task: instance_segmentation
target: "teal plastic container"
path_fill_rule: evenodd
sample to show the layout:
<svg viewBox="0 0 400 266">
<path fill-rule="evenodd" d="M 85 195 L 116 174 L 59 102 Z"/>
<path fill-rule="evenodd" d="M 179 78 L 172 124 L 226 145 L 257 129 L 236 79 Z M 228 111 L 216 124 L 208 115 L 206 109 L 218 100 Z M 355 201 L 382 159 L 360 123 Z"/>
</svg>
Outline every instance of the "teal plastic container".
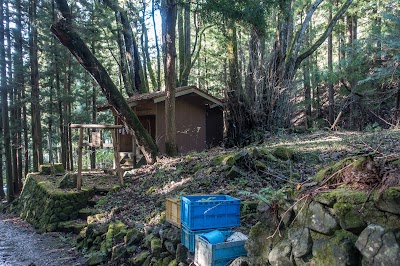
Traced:
<svg viewBox="0 0 400 266">
<path fill-rule="evenodd" d="M 181 231 L 181 243 L 192 253 L 196 252 L 195 251 L 196 244 L 195 239 L 196 235 L 202 235 L 214 231 L 214 229 L 195 230 L 191 230 L 187 228 L 184 226 L 182 226 Z M 224 228 L 226 229 L 220 229 L 221 235 L 222 233 L 224 240 L 228 235 L 232 234 L 233 231 L 228 230 L 228 228 Z"/>
<path fill-rule="evenodd" d="M 208 229 L 227 228 L 240 226 L 240 200 L 236 198 L 226 195 L 198 195 L 192 196 L 181 196 L 181 223 L 187 228 L 191 230 L 201 230 Z"/>
<path fill-rule="evenodd" d="M 199 266 L 222 266 L 229 265 L 232 261 L 241 256 L 246 256 L 247 252 L 245 248 L 245 240 L 212 244 L 207 241 L 204 237 L 204 235 L 196 235 L 195 263 Z"/>
</svg>

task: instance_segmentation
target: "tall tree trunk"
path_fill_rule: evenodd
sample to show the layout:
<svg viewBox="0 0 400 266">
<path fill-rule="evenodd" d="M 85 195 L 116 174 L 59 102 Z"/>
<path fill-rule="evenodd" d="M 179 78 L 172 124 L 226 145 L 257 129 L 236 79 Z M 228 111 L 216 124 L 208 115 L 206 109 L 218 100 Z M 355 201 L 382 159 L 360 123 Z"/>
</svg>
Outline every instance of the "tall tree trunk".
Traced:
<svg viewBox="0 0 400 266">
<path fill-rule="evenodd" d="M 117 41 L 119 49 L 120 57 L 120 70 L 122 77 L 123 82 L 125 91 L 127 92 L 128 96 L 132 96 L 133 95 L 132 82 L 129 72 L 129 68 L 128 66 L 126 48 L 123 33 L 123 27 L 121 19 L 121 15 L 119 12 L 115 12 L 115 14 L 117 25 L 117 34 L 118 38 Z"/>
<path fill-rule="evenodd" d="M 71 124 L 72 116 L 72 104 L 71 100 L 68 100 L 66 106 L 66 112 L 67 122 L 65 125 L 67 133 L 68 139 L 67 137 L 68 150 L 69 154 L 70 170 L 72 171 L 74 168 L 74 158 L 73 154 L 72 135 L 72 129 L 68 126 Z M 67 77 L 65 85 L 65 95 L 72 95 L 72 80 L 73 76 L 72 67 L 72 60 L 71 55 L 68 55 L 68 64 Z"/>
<path fill-rule="evenodd" d="M 95 124 L 97 123 L 97 114 L 96 110 L 97 100 L 97 96 L 96 83 L 93 79 L 92 81 L 92 123 Z M 90 161 L 91 169 L 96 169 L 96 149 L 95 147 L 91 147 Z M 95 56 L 95 45 L 94 40 L 91 45 L 91 49 L 94 56 Z M 96 129 L 92 129 L 92 132 L 96 132 Z"/>
<path fill-rule="evenodd" d="M 329 112 L 328 119 L 330 125 L 333 125 L 335 117 L 334 108 L 334 88 L 332 80 L 333 70 L 333 62 L 332 58 L 333 52 L 333 34 L 331 33 L 328 37 L 328 67 L 328 73 L 329 71 L 328 79 L 328 100 L 329 104 L 328 109 L 328 114 Z M 329 23 L 332 19 L 332 5 L 331 3 L 329 9 L 328 21 Z"/>
<path fill-rule="evenodd" d="M 178 64 L 179 62 L 178 69 L 179 73 L 177 86 L 179 87 L 183 86 L 182 81 L 182 77 L 185 66 L 185 38 L 183 20 L 184 22 L 184 8 L 182 4 L 177 7 L 177 19 L 178 39 Z"/>
<path fill-rule="evenodd" d="M 161 89 L 161 57 L 159 45 L 158 41 L 158 37 L 156 24 L 155 19 L 155 0 L 152 0 L 152 13 L 153 27 L 155 39 L 155 43 L 157 54 L 157 84 L 156 91 L 160 91 Z"/>
<path fill-rule="evenodd" d="M 98 60 L 93 55 L 90 50 L 78 35 L 73 30 L 71 14 L 66 0 L 56 0 L 59 12 L 58 17 L 51 27 L 51 31 L 59 40 L 74 56 L 78 61 L 92 76 L 97 82 L 101 88 L 109 103 L 114 109 L 124 123 L 128 127 L 133 131 L 132 133 L 137 140 L 137 142 L 145 158 L 148 163 L 153 163 L 156 161 L 157 147 L 152 138 L 144 128 L 139 120 L 127 103 L 111 79 L 107 72 Z"/>
<path fill-rule="evenodd" d="M 112 9 L 121 20 L 122 27 L 123 29 L 123 33 L 127 55 L 127 59 L 129 68 L 130 79 L 131 79 L 132 90 L 127 91 L 128 96 L 132 96 L 136 93 L 141 93 L 143 90 L 143 84 L 141 78 L 141 67 L 140 58 L 136 41 L 133 35 L 132 29 L 130 25 L 128 17 L 125 11 L 118 4 L 115 0 L 104 0 L 104 3 L 111 9 Z"/>
<path fill-rule="evenodd" d="M 394 122 L 395 128 L 399 128 L 400 124 L 399 122 L 400 118 L 400 87 L 398 84 L 397 87 L 398 85 L 397 91 L 397 95 L 395 109 L 395 113 Z"/>
<path fill-rule="evenodd" d="M 6 60 L 5 41 L 4 18 L 4 4 L 3 0 L 0 0 L 0 64 L 0 75 L 1 79 L 0 84 L 1 93 L 2 109 L 3 134 L 4 152 L 6 169 L 7 191 L 7 200 L 9 203 L 13 201 L 14 197 L 14 192 L 12 170 L 12 161 L 10 143 L 9 109 L 8 104 L 8 96 L 7 77 Z"/>
<path fill-rule="evenodd" d="M 177 155 L 176 137 L 175 104 L 176 73 L 176 48 L 175 44 L 176 38 L 176 28 L 177 8 L 177 4 L 175 0 L 166 0 L 165 13 L 166 17 L 165 19 L 166 23 L 165 28 L 165 36 L 163 36 L 165 48 L 165 88 L 166 92 L 165 103 L 165 127 L 166 131 L 165 140 L 165 146 L 167 155 L 172 156 Z"/>
<path fill-rule="evenodd" d="M 14 29 L 14 45 L 15 43 L 14 52 L 14 59 L 15 87 L 17 104 L 16 111 L 16 121 L 17 133 L 16 131 L 18 141 L 17 144 L 17 159 L 18 171 L 17 175 L 18 179 L 19 191 L 22 190 L 23 167 L 22 144 L 23 121 L 22 116 L 22 112 L 25 107 L 25 105 L 21 103 L 22 101 L 22 94 L 25 85 L 23 69 L 23 54 L 22 25 L 21 2 L 20 0 L 16 0 L 15 4 L 16 14 L 16 29 Z M 25 147 L 26 149 L 29 147 Z"/>
<path fill-rule="evenodd" d="M 305 125 L 306 129 L 308 129 L 311 127 L 312 111 L 311 89 L 310 78 L 310 66 L 309 59 L 305 59 L 303 63 L 303 78 L 304 82 L 305 102 L 306 109 L 305 114 L 306 114 Z"/>
<path fill-rule="evenodd" d="M 39 83 L 38 60 L 37 56 L 38 50 L 37 43 L 36 14 L 37 0 L 30 0 L 29 11 L 29 24 L 30 28 L 29 41 L 29 49 L 31 68 L 31 109 L 32 117 L 31 115 L 32 125 L 33 153 L 33 167 L 34 171 L 38 171 L 40 164 L 43 164 L 42 134 L 41 123 L 40 119 L 41 117 L 41 111 L 39 95 Z"/>
<path fill-rule="evenodd" d="M 183 86 L 188 86 L 189 76 L 192 66 L 191 57 L 192 57 L 191 50 L 191 28 L 190 17 L 191 19 L 190 13 L 191 15 L 190 8 L 190 2 L 188 1 L 184 3 L 184 56 L 184 69 L 182 73 L 181 80 L 181 85 Z"/>
<path fill-rule="evenodd" d="M 11 39 L 10 22 L 10 18 L 9 1 L 7 0 L 5 2 L 6 13 L 5 14 L 5 24 L 6 28 L 5 31 L 7 38 L 7 83 L 9 94 L 10 92 L 9 100 L 11 108 L 10 109 L 10 122 L 11 128 L 10 132 L 11 138 L 11 153 L 12 161 L 11 159 L 14 191 L 14 194 L 18 194 L 20 190 L 19 187 L 19 178 L 18 171 L 19 173 L 18 156 L 18 151 L 19 145 L 18 145 L 17 120 L 17 104 L 16 100 L 17 98 L 17 94 L 16 87 L 14 81 L 12 60 L 11 51 L 12 42 Z"/>
<path fill-rule="evenodd" d="M 56 92 L 57 104 L 57 108 L 59 124 L 58 124 L 60 135 L 61 157 L 60 155 L 62 166 L 63 164 L 64 169 L 69 169 L 67 162 L 67 155 L 68 147 L 66 138 L 64 125 L 65 113 L 63 108 L 64 104 L 63 98 L 63 94 L 61 90 L 60 71 L 60 67 L 59 58 L 60 57 L 59 52 L 57 48 L 56 42 L 53 42 L 52 45 L 54 61 L 55 81 Z M 56 18 L 55 4 L 54 0 L 52 0 L 52 18 L 54 22 Z"/>
<path fill-rule="evenodd" d="M 3 136 L 1 136 L 0 141 L 0 173 L 3 173 L 3 151 L 4 143 Z M 4 188 L 4 181 L 3 174 L 1 174 L 0 183 L 0 199 L 4 199 L 5 195 Z M 0 115 L 0 132 L 3 132 L 3 128 L 2 115 Z M 2 111 L 2 106 L 1 108 L 2 103 L 1 96 L 0 97 L 1 103 L 0 108 L 1 113 Z M 3 92 L 1 91 L 0 91 L 1 94 Z M 1 0 L 0 1 L 1 3 Z"/>
<path fill-rule="evenodd" d="M 244 144 L 242 141 L 247 137 L 246 132 L 252 129 L 246 124 L 249 120 L 248 113 L 245 106 L 243 96 L 241 80 L 241 75 L 239 67 L 238 51 L 236 26 L 232 20 L 227 23 L 227 51 L 229 75 L 228 82 L 228 87 L 226 93 L 228 99 L 226 121 L 227 127 L 226 138 L 227 136 L 226 143 L 229 146 L 237 145 L 240 146 Z"/>
</svg>

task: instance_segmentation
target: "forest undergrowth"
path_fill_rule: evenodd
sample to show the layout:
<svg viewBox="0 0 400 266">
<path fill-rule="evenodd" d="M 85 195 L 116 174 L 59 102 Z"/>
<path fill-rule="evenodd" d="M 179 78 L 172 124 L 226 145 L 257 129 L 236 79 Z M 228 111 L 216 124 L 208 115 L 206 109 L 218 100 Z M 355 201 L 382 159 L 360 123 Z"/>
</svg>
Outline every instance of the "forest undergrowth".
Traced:
<svg viewBox="0 0 400 266">
<path fill-rule="evenodd" d="M 377 189 L 400 184 L 397 170 L 385 169 L 386 176 L 395 175 L 394 179 L 376 178 L 368 161 L 357 172 L 354 164 L 361 163 L 353 158 L 378 158 L 374 161 L 383 169 L 387 160 L 400 163 L 400 130 L 381 130 L 372 132 L 331 132 L 323 131 L 305 135 L 282 135 L 270 136 L 263 143 L 242 148 L 217 148 L 173 158 L 162 157 L 153 165 L 148 165 L 125 173 L 126 185 L 111 193 L 95 206 L 111 220 L 120 220 L 128 225 L 139 227 L 157 224 L 165 218 L 165 198 L 193 194 L 228 194 L 244 201 L 271 201 L 284 198 L 290 195 L 296 196 L 315 193 L 340 186 L 346 186 L 364 190 Z M 242 226 L 246 231 L 255 221 L 256 217 L 243 217 Z M 340 164 L 349 160 L 354 160 L 340 168 Z"/>
</svg>

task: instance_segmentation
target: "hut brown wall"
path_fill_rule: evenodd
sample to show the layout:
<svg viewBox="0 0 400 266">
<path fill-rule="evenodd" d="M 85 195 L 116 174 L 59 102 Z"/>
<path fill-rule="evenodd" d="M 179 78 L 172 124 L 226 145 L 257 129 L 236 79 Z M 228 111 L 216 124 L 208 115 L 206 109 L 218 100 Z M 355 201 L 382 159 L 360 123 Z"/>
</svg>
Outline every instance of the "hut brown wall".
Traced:
<svg viewBox="0 0 400 266">
<path fill-rule="evenodd" d="M 182 96 L 176 99 L 176 126 L 177 134 L 176 136 L 178 152 L 181 153 L 186 153 L 192 151 L 203 151 L 206 147 L 206 119 L 205 112 L 206 106 L 198 101 L 198 97 L 186 96 Z M 161 153 L 165 153 L 165 116 L 164 101 L 156 104 L 157 105 L 156 126 L 156 141 Z"/>
<path fill-rule="evenodd" d="M 182 96 L 176 98 L 176 121 L 177 137 L 176 135 L 178 153 L 186 153 L 192 151 L 201 151 L 209 147 L 218 145 L 222 142 L 223 126 L 222 109 L 218 107 L 209 109 L 202 98 L 197 95 L 191 94 Z M 145 102 L 141 102 L 133 109 L 144 126 L 155 140 L 161 153 L 165 153 L 165 113 L 164 100 L 154 104 L 153 100 Z M 120 134 L 121 152 L 132 152 L 132 139 L 131 135 L 124 134 Z"/>
</svg>

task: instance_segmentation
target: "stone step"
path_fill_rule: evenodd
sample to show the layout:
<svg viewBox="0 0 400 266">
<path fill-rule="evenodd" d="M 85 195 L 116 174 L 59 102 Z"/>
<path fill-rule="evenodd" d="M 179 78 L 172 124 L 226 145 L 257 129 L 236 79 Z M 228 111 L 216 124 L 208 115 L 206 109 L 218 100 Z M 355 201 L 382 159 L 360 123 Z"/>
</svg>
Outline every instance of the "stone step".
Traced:
<svg viewBox="0 0 400 266">
<path fill-rule="evenodd" d="M 58 229 L 57 231 L 68 233 L 79 234 L 82 229 L 87 226 L 87 224 L 86 220 L 76 219 L 78 220 L 73 220 L 59 223 L 57 229 Z"/>
<path fill-rule="evenodd" d="M 100 212 L 96 209 L 92 208 L 83 208 L 78 211 L 78 215 L 79 219 L 85 220 L 86 221 L 88 216 L 91 216 L 96 214 Z"/>
</svg>

